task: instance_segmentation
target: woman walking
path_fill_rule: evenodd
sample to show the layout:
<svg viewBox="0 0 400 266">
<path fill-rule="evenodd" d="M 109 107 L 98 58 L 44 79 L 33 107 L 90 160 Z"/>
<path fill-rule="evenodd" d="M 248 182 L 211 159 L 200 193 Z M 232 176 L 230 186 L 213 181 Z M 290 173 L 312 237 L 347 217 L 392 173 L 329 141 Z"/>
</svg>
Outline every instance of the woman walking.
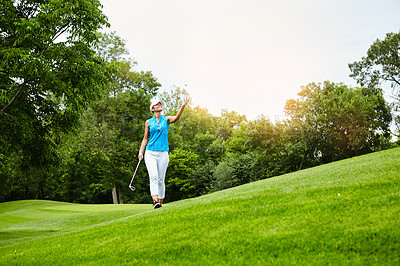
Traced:
<svg viewBox="0 0 400 266">
<path fill-rule="evenodd" d="M 153 117 L 145 122 L 145 131 L 139 152 L 138 158 L 142 161 L 144 151 L 146 150 L 144 157 L 150 180 L 150 191 L 153 201 L 153 205 L 155 209 L 162 206 L 165 195 L 165 176 L 169 160 L 169 148 L 168 139 L 169 125 L 179 120 L 185 107 L 191 99 L 190 97 L 186 97 L 183 104 L 178 112 L 176 116 L 165 116 L 161 115 L 163 108 L 163 104 L 161 100 L 157 99 L 151 103 L 150 108 L 154 115 Z"/>
</svg>

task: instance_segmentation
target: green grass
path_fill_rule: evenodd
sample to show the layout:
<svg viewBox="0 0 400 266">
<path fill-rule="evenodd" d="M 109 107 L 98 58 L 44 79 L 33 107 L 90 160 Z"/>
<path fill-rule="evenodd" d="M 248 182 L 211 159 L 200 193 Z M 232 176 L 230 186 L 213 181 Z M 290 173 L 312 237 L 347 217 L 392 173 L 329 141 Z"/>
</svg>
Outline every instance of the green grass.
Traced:
<svg viewBox="0 0 400 266">
<path fill-rule="evenodd" d="M 119 265 L 123 264 L 160 265 L 263 265 L 267 264 L 280 265 L 400 265 L 400 148 L 370 154 L 252 183 L 196 198 L 165 204 L 163 208 L 154 210 L 149 205 L 84 205 L 45 201 L 20 201 L 0 203 L 0 265 Z"/>
<path fill-rule="evenodd" d="M 0 203 L 0 247 L 6 245 L 18 243 L 55 235 L 68 233 L 106 222 L 152 210 L 151 206 L 141 205 L 114 205 L 110 204 L 98 205 L 87 205 L 48 201 L 25 200 L 12 202 Z"/>
</svg>

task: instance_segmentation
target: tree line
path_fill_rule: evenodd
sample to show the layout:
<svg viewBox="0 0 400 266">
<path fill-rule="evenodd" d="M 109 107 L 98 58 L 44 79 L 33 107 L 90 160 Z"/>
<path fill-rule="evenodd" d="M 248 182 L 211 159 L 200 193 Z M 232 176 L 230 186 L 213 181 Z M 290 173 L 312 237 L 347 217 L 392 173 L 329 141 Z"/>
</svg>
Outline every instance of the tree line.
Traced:
<svg viewBox="0 0 400 266">
<path fill-rule="evenodd" d="M 161 85 L 150 71 L 135 71 L 136 62 L 129 57 L 124 41 L 115 33 L 98 33 L 99 28 L 108 25 L 106 18 L 100 11 L 99 1 L 78 1 L 65 4 L 58 1 L 6 1 L 0 8 L 1 23 L 0 80 L 0 201 L 36 198 L 85 203 L 150 203 L 148 178 L 144 164 L 140 167 L 133 183 L 136 188 L 135 192 L 130 191 L 128 186 L 137 163 L 137 155 L 144 132 L 144 122 L 152 116 L 148 108 L 151 100 L 157 95 L 165 101 L 164 114 L 175 115 L 188 91 L 178 87 L 159 93 Z M 310 83 L 300 88 L 297 99 L 288 99 L 284 109 L 288 119 L 275 123 L 263 115 L 252 121 L 234 111 L 222 110 L 221 116 L 211 115 L 205 108 L 189 106 L 178 123 L 171 125 L 169 138 L 170 148 L 170 162 L 167 172 L 167 202 L 201 195 L 258 180 L 350 157 L 390 148 L 397 145 L 392 138 L 398 131 L 391 132 L 392 120 L 400 122 L 396 114 L 400 104 L 398 91 L 400 72 L 400 33 L 388 33 L 385 39 L 374 42 L 364 58 L 348 65 L 360 87 L 353 88 L 341 83 Z M 384 100 L 382 88 L 383 84 L 390 84 L 395 99 L 391 105 Z"/>
</svg>

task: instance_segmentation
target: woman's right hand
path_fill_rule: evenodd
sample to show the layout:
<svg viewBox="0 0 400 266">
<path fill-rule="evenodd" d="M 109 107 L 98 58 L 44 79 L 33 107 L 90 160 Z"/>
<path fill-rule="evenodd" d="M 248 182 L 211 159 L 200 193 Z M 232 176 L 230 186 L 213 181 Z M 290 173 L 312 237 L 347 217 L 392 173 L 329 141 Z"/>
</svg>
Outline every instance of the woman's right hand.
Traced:
<svg viewBox="0 0 400 266">
<path fill-rule="evenodd" d="M 141 160 L 143 159 L 143 153 L 140 153 L 139 151 L 138 159 Z"/>
</svg>

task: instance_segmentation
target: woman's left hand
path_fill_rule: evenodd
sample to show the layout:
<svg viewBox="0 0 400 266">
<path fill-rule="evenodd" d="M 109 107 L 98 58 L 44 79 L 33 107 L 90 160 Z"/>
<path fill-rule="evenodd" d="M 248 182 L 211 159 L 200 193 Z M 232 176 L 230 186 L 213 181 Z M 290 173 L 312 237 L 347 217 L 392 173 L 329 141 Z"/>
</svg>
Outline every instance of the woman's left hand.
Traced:
<svg viewBox="0 0 400 266">
<path fill-rule="evenodd" d="M 185 107 L 191 100 L 191 97 L 187 96 L 184 98 L 184 103 Z"/>
</svg>

